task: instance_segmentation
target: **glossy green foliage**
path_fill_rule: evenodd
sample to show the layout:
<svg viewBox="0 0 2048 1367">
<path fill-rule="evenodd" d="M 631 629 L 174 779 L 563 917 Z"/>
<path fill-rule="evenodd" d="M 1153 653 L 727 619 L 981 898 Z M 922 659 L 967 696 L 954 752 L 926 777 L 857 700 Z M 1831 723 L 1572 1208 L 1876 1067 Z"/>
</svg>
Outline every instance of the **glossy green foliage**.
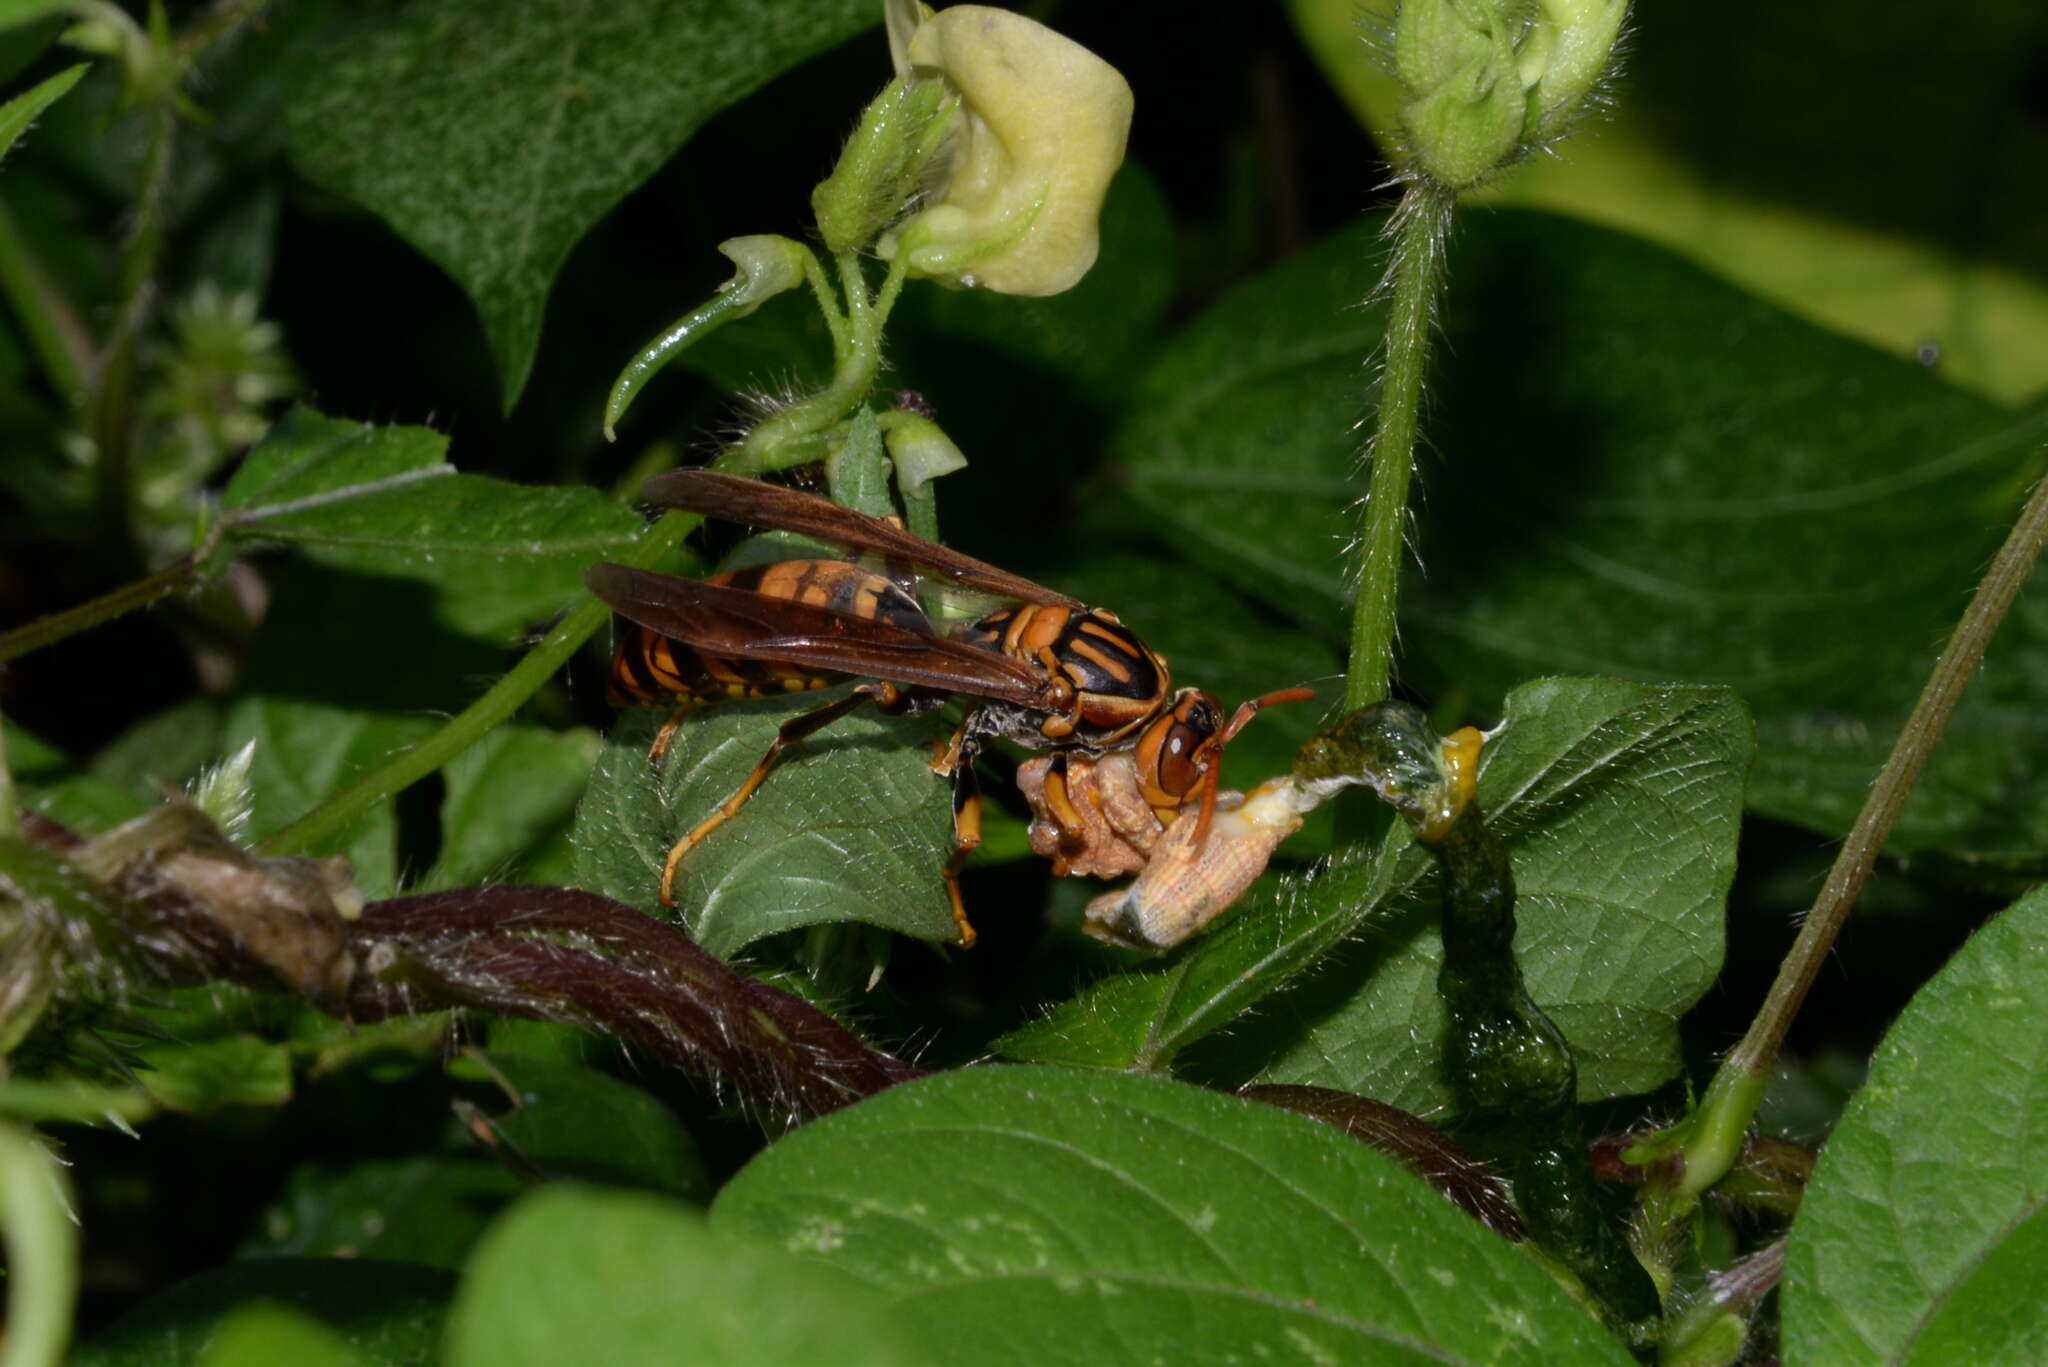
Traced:
<svg viewBox="0 0 2048 1367">
<path fill-rule="evenodd" d="M 1404 597 L 1402 677 L 1429 696 L 1457 694 L 1482 718 L 1515 682 L 1546 671 L 1726 683 L 1738 688 L 1758 720 L 1759 752 L 1747 799 L 1754 809 L 1835 832 L 1846 829 L 1948 626 L 2023 493 L 2048 410 L 2011 411 L 1795 320 L 1642 243 L 1552 218 L 1506 213 L 1464 221 L 1452 246 L 1444 364 L 1435 389 L 1416 543 L 1424 567 Z M 1356 359 L 1375 342 L 1373 314 L 1331 309 L 1330 300 L 1364 298 L 1378 270 L 1376 244 L 1363 226 L 1282 265 L 1224 301 L 1178 337 L 1142 384 L 1143 407 L 1118 438 L 1131 496 L 1150 517 L 1278 606 L 1322 621 L 1344 601 L 1343 540 L 1357 448 L 1346 429 L 1363 404 Z M 2048 740 L 2037 723 L 2048 618 L 2029 606 L 2008 623 L 1894 839 L 1897 846 L 2024 862 L 2037 859 L 2047 807 L 2026 758 Z"/>
<path fill-rule="evenodd" d="M 1509 697 L 1506 729 L 1483 749 L 1478 799 L 1511 854 L 1520 895 L 1517 952 L 1534 999 L 1561 1025 L 1577 1056 L 1582 1098 L 1650 1090 L 1676 1073 L 1678 1019 L 1714 979 L 1721 957 L 1721 903 L 1733 874 L 1736 825 L 1750 736 L 1740 704 L 1724 689 L 1646 687 L 1612 680 L 1547 680 L 1524 686 Z M 1439 958 L 1434 866 L 1400 826 L 1373 851 L 1345 854 L 1318 876 L 1293 876 L 1248 897 L 1231 920 L 1162 964 L 1106 979 L 1000 1042 L 1009 1056 L 1117 1068 L 1166 1066 L 1195 1041 L 1230 1026 L 1230 1037 L 1199 1057 L 1201 1069 L 1268 1082 L 1309 1082 L 1360 1092 L 1420 1113 L 1450 1101 L 1440 1073 L 1443 1009 L 1434 989 Z"/>
<path fill-rule="evenodd" d="M 1917 1365 L 2036 1362 L 2048 1354 L 2048 1307 L 2038 1285 L 2048 1239 L 2042 1196 L 2048 1189 L 2048 924 L 2048 892 L 2036 891 L 1986 926 L 1919 992 L 1880 1045 L 1866 1082 L 1834 1130 L 1794 1224 L 1785 1257 L 1784 1360 L 1790 1365 L 1890 1363 Z"/>
<path fill-rule="evenodd" d="M 752 1367 L 827 1361 L 857 1367 L 919 1367 L 951 1360 L 926 1349 L 914 1327 L 889 1314 L 855 1276 L 809 1263 L 758 1238 L 712 1223 L 684 1207 L 646 1197 L 559 1186 L 536 1194 L 499 1223 L 470 1263 L 450 1319 L 446 1361 L 450 1367 L 547 1367 L 566 1362 L 600 1362 L 627 1367 L 691 1360 Z"/>
<path fill-rule="evenodd" d="M 853 0 L 715 0 L 683 7 L 647 0 L 591 6 L 576 0 L 546 0 L 509 7 L 483 0 L 436 0 L 395 10 L 370 9 L 331 37 L 319 74 L 292 95 L 286 110 L 294 161 L 313 179 L 366 205 L 457 280 L 475 303 L 490 337 L 507 408 L 519 397 L 531 368 L 551 285 L 573 246 L 600 217 L 662 164 L 703 121 L 784 70 L 874 23 L 873 7 Z M 888 68 L 877 42 L 876 85 Z"/>
<path fill-rule="evenodd" d="M 1164 1080 L 1030 1067 L 963 1071 L 893 1090 L 796 1134 L 755 1161 L 719 1195 L 712 1227 L 747 1232 L 859 1279 L 896 1320 L 931 1334 L 951 1361 L 1026 1363 L 1099 1360 L 1107 1343 L 1125 1360 L 1218 1361 L 1233 1357 L 1400 1363 L 1626 1363 L 1627 1355 L 1580 1307 L 1510 1246 L 1372 1149 L 1316 1122 Z"/>
</svg>

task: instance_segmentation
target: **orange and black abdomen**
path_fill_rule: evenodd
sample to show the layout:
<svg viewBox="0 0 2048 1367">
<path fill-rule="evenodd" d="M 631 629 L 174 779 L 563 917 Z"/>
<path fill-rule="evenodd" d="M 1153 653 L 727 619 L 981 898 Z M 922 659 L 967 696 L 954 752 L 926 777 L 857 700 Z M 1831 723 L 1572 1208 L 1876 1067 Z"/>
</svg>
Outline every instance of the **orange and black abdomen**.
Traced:
<svg viewBox="0 0 2048 1367">
<path fill-rule="evenodd" d="M 624 623 L 610 674 L 609 697 L 614 706 L 644 705 L 691 706 L 819 689 L 849 677 L 792 663 L 720 656 L 637 625 Z M 708 582 L 757 593 L 764 597 L 803 602 L 860 618 L 882 621 L 918 632 L 932 631 L 924 610 L 903 586 L 884 575 L 844 561 L 794 560 L 751 566 L 712 577 Z"/>
<path fill-rule="evenodd" d="M 994 613 L 958 630 L 956 638 L 1036 666 L 1048 665 L 1071 685 L 1079 701 L 1079 724 L 1070 734 L 1059 732 L 1060 718 L 1047 718 L 1045 735 L 1091 746 L 1120 740 L 1168 705 L 1168 677 L 1166 663 L 1106 609 L 1029 604 Z"/>
</svg>

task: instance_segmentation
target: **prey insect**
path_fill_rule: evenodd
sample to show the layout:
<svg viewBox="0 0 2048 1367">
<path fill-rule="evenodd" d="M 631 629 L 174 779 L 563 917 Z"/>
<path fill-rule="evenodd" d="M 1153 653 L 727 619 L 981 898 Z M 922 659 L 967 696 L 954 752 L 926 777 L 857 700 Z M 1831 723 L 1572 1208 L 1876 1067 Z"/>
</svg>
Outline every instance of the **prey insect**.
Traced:
<svg viewBox="0 0 2048 1367">
<path fill-rule="evenodd" d="M 1077 848 L 1089 842 L 1087 818 L 1067 793 L 1067 762 L 1127 752 L 1135 769 L 1132 789 L 1163 824 L 1197 803 L 1206 829 L 1228 730 L 1218 700 L 1200 689 L 1172 689 L 1167 663 L 1105 608 L 1095 607 L 811 494 L 708 471 L 686 470 L 655 477 L 643 488 L 647 500 L 742 524 L 795 532 L 880 558 L 880 570 L 845 560 L 789 560 L 696 581 L 603 563 L 585 573 L 593 592 L 637 628 L 622 638 L 611 675 L 615 702 L 677 704 L 655 754 L 687 711 L 721 699 L 766 696 L 862 678 L 849 695 L 786 722 L 742 786 L 671 848 L 663 869 L 662 900 L 672 905 L 676 871 L 689 851 L 746 805 L 784 750 L 865 704 L 899 715 L 929 712 L 956 694 L 974 700 L 933 768 L 953 784 L 954 848 L 943 872 L 961 945 L 975 940 L 957 888 L 960 867 L 980 842 L 980 801 L 974 761 L 996 739 L 1052 753 L 1043 778 L 1042 812 Z M 934 623 L 912 592 L 912 567 L 1012 602 L 949 631 Z"/>
</svg>

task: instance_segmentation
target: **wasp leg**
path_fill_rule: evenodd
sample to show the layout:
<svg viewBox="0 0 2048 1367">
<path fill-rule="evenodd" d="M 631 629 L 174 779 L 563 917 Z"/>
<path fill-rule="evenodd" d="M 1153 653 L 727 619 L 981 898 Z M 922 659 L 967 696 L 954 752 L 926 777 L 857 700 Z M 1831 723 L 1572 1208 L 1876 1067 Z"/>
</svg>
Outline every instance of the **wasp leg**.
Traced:
<svg viewBox="0 0 2048 1367">
<path fill-rule="evenodd" d="M 900 695 L 894 684 L 863 684 L 844 698 L 785 722 L 745 782 L 715 810 L 673 845 L 665 860 L 660 887 L 660 900 L 663 906 L 675 906 L 673 884 L 683 858 L 714 830 L 737 814 L 760 786 L 782 751 L 870 701 L 885 707 L 893 705 Z"/>
<path fill-rule="evenodd" d="M 695 708 L 695 704 L 685 704 L 674 709 L 662 725 L 650 747 L 648 759 L 651 766 L 658 771 L 664 766 L 667 753 L 673 742 L 677 732 L 688 716 Z"/>
<path fill-rule="evenodd" d="M 972 947 L 978 936 L 966 913 L 958 882 L 960 872 L 966 860 L 981 843 L 981 799 L 974 767 L 975 747 L 970 744 L 961 752 L 956 741 L 957 763 L 953 770 L 954 849 L 943 871 L 952 914 L 958 930 L 958 943 L 962 949 Z"/>
</svg>

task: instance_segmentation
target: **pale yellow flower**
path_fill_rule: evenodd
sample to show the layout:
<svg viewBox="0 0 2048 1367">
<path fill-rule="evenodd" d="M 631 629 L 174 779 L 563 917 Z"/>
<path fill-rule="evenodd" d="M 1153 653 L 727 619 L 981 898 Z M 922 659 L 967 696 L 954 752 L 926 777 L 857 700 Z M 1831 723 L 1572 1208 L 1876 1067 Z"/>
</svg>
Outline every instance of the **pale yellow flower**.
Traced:
<svg viewBox="0 0 2048 1367">
<path fill-rule="evenodd" d="M 920 4 L 890 6 L 890 39 L 900 72 L 944 78 L 962 98 L 927 206 L 880 240 L 878 247 L 887 259 L 906 252 L 912 272 L 1009 294 L 1037 296 L 1059 293 L 1078 282 L 1097 258 L 1099 213 L 1109 184 L 1123 157 L 1133 108 L 1131 88 L 1114 68 L 1071 40 L 1019 14 L 978 5 L 962 5 L 935 12 Z"/>
</svg>

